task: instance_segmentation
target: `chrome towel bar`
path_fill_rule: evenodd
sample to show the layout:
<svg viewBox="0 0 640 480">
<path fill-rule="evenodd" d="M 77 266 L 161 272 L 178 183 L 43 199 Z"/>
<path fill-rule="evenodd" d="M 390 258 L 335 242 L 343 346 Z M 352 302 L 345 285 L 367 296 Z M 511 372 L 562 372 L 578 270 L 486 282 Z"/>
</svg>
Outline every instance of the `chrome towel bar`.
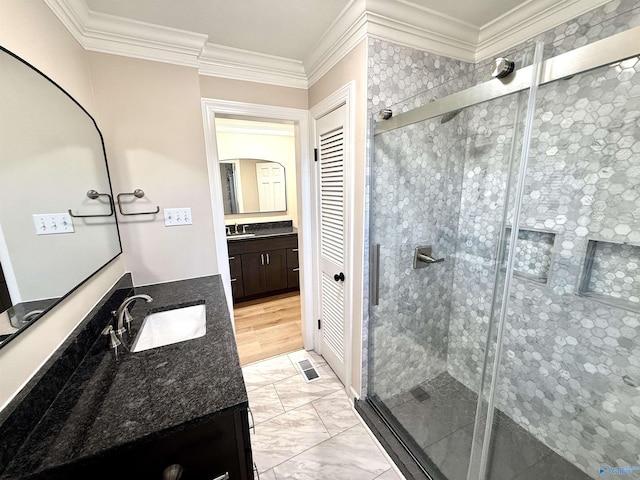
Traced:
<svg viewBox="0 0 640 480">
<path fill-rule="evenodd" d="M 106 193 L 100 193 L 95 190 L 89 190 L 87 193 L 87 197 L 93 200 L 95 200 L 101 197 L 107 197 L 110 210 L 109 214 L 74 214 L 70 208 L 67 213 L 72 217 L 77 218 L 105 217 L 111 217 L 114 213 L 113 204 L 113 200 L 110 194 Z"/>
<path fill-rule="evenodd" d="M 133 196 L 136 198 L 143 198 L 145 195 L 144 191 L 140 189 L 137 189 L 133 192 L 121 193 L 117 195 L 118 207 L 121 215 L 128 216 L 141 215 L 156 214 L 160 212 L 160 208 L 161 207 L 157 206 L 155 211 L 154 211 L 127 213 L 123 211 L 121 201 L 121 197 L 126 196 Z"/>
</svg>

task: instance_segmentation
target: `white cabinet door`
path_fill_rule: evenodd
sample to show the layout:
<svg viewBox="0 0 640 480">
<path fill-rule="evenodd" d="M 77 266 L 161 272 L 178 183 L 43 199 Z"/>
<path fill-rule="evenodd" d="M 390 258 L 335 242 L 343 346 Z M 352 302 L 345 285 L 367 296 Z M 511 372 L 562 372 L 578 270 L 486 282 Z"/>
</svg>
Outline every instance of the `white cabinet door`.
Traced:
<svg viewBox="0 0 640 480">
<path fill-rule="evenodd" d="M 345 256 L 345 192 L 344 187 L 346 107 L 342 106 L 317 120 L 316 126 L 317 136 L 319 172 L 318 177 L 320 233 L 320 262 L 321 320 L 320 343 L 321 353 L 338 377 L 345 383 L 345 298 L 344 294 Z"/>
</svg>

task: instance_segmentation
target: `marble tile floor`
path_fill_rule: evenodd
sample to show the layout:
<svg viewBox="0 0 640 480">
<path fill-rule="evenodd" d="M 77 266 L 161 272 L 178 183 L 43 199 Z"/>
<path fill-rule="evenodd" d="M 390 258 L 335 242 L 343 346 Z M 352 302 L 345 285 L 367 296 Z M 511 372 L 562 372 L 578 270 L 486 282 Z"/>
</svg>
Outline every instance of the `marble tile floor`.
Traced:
<svg viewBox="0 0 640 480">
<path fill-rule="evenodd" d="M 251 433 L 253 455 L 261 480 L 317 480 L 330 478 L 334 480 L 401 480 L 354 412 L 343 386 L 321 356 L 301 350 L 248 365 L 242 368 L 249 397 L 249 403 L 255 424 L 255 431 Z M 308 384 L 293 362 L 309 357 L 322 378 Z"/>
</svg>

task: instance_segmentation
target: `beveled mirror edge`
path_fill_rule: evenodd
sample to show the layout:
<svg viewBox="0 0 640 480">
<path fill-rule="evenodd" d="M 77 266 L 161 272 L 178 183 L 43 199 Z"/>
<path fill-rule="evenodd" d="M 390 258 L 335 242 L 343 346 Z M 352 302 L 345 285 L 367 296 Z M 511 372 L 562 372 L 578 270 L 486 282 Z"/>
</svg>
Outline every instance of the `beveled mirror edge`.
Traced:
<svg viewBox="0 0 640 480">
<path fill-rule="evenodd" d="M 114 215 L 115 224 L 118 240 L 119 251 L 92 273 L 85 278 L 63 295 L 49 305 L 33 320 L 25 324 L 20 328 L 0 343 L 0 349 L 6 346 L 29 327 L 46 316 L 49 312 L 66 299 L 111 263 L 123 253 L 122 245 L 122 241 L 116 216 Z M 99 135 L 105 166 L 110 193 L 113 199 L 113 189 L 106 152 L 103 135 L 94 118 L 75 98 L 56 82 L 38 68 L 6 48 L 0 45 L 0 53 L 6 53 L 42 76 L 58 89 L 88 116 Z"/>
</svg>

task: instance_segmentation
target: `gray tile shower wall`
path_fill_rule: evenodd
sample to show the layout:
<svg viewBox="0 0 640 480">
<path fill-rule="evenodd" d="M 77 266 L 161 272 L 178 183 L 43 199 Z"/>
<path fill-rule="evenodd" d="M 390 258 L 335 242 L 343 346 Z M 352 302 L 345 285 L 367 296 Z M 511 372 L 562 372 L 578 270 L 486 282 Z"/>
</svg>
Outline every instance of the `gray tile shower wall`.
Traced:
<svg viewBox="0 0 640 480">
<path fill-rule="evenodd" d="M 374 388 L 379 397 L 388 398 L 424 380 L 426 374 L 430 377 L 446 371 L 446 358 L 451 288 L 459 211 L 465 143 L 464 137 L 456 135 L 456 125 L 440 125 L 437 121 L 424 125 L 420 125 L 384 134 L 384 141 L 376 142 L 376 165 L 374 171 L 374 195 L 377 200 L 372 227 L 376 233 L 375 241 L 381 244 L 379 266 L 381 281 L 379 305 L 375 309 L 379 320 L 373 333 L 375 337 L 372 357 L 375 371 Z M 414 248 L 431 244 L 433 257 L 444 258 L 445 262 L 418 269 L 413 268 Z M 430 128 L 444 130 L 444 135 L 433 135 Z"/>
<path fill-rule="evenodd" d="M 639 465 L 637 441 L 640 436 L 640 315 L 632 309 L 615 308 L 592 297 L 578 295 L 589 241 L 602 242 L 589 289 L 613 297 L 639 298 L 638 269 L 628 268 L 638 254 L 637 247 L 615 247 L 621 244 L 640 245 L 640 130 L 640 62 L 635 58 L 622 64 L 541 87 L 538 98 L 520 228 L 551 233 L 552 239 L 530 235 L 516 246 L 524 257 L 519 268 L 533 272 L 545 265 L 547 283 L 513 278 L 497 397 L 498 408 L 555 451 L 595 478 L 599 465 Z M 512 96 L 467 109 L 445 125 L 436 119 L 376 137 L 370 192 L 373 238 L 381 244 L 381 303 L 365 322 L 370 336 L 370 392 L 384 398 L 405 391 L 445 371 L 477 393 L 486 343 L 503 206 L 508 197 L 507 184 L 511 139 L 520 137 L 521 121 L 512 115 L 520 99 Z M 376 40 L 369 39 L 368 109 L 371 115 L 387 106 L 403 112 L 487 79 L 487 60 L 476 66 Z M 510 49 L 506 54 L 523 63 L 535 40 L 545 40 L 547 58 L 640 25 L 640 6 L 633 0 L 616 0 Z M 425 239 L 450 257 L 443 269 L 410 270 L 411 250 Z M 546 260 L 533 258 L 532 253 L 544 251 Z"/>
<path fill-rule="evenodd" d="M 377 160 L 368 183 L 370 194 L 381 201 L 373 213 L 367 200 L 366 210 L 373 223 L 368 226 L 376 232 L 375 242 L 383 245 L 380 254 L 380 276 L 386 280 L 381 282 L 380 303 L 376 308 L 377 317 L 383 319 L 370 331 L 376 341 L 368 343 L 365 337 L 364 350 L 373 349 L 364 360 L 363 372 L 373 368 L 376 374 L 371 380 L 378 395 L 386 399 L 423 381 L 425 372 L 434 376 L 445 371 L 452 263 L 447 261 L 434 267 L 417 270 L 412 269 L 413 249 L 418 246 L 431 244 L 435 255 L 449 259 L 454 252 L 465 146 L 464 136 L 455 122 L 443 125 L 434 122 L 429 125 L 430 131 L 413 127 L 386 134 L 385 141 L 372 144 Z M 474 69 L 472 64 L 435 55 L 369 38 L 368 109 L 372 113 L 428 89 L 430 100 L 435 93 L 444 96 L 468 85 Z M 433 321 L 425 325 L 426 312 L 439 312 L 431 317 Z M 435 221 L 443 228 L 438 233 L 429 227 Z M 409 110 L 415 106 L 410 98 L 401 110 Z M 437 136 L 432 133 L 438 128 L 448 134 Z M 368 315 L 363 330 L 368 331 Z M 438 285 L 437 293 L 428 287 Z M 455 79 L 449 85 L 445 81 L 451 78 Z M 393 244 L 392 250 L 385 249 Z"/>
</svg>

